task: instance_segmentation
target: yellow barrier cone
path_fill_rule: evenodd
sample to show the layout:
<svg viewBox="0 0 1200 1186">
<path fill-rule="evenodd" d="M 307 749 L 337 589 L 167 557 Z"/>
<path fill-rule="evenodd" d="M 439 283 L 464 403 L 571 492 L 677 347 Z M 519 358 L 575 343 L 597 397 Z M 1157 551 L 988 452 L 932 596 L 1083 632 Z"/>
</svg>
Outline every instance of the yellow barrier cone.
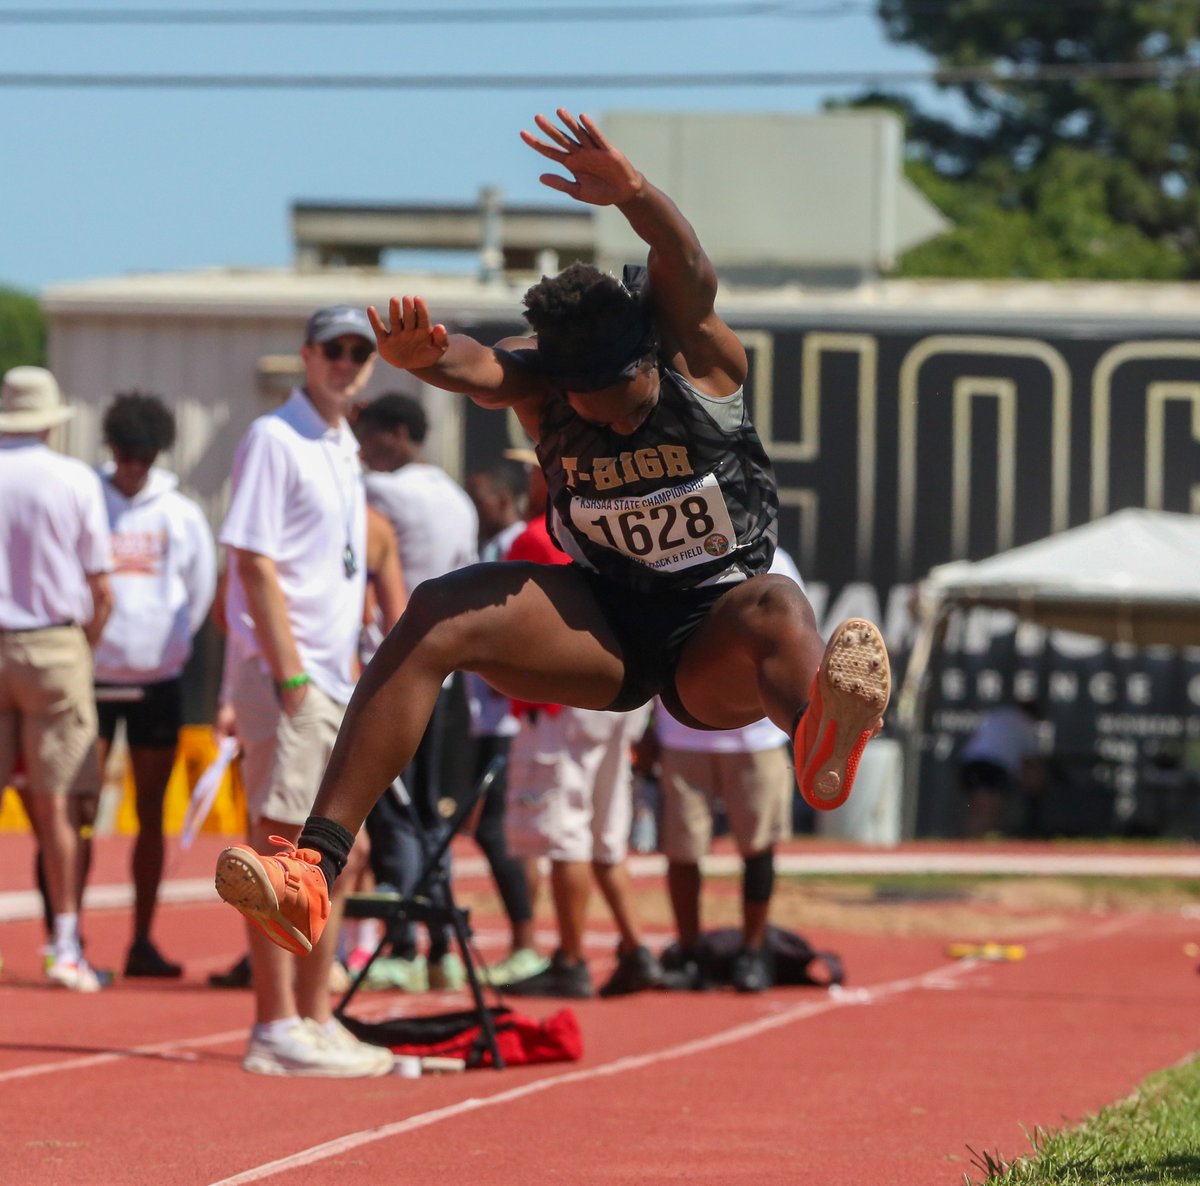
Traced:
<svg viewBox="0 0 1200 1186">
<path fill-rule="evenodd" d="M 1024 960 L 1027 950 L 1022 945 L 993 942 L 977 943 L 959 943 L 950 943 L 946 950 L 949 957 L 959 959 L 971 959 L 1001 962 Z"/>
</svg>

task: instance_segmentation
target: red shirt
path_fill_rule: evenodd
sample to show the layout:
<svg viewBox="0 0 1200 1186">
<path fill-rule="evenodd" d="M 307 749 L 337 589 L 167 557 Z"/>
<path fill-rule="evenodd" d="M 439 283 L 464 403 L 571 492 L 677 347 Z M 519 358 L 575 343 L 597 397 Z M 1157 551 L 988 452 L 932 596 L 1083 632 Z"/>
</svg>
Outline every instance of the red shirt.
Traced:
<svg viewBox="0 0 1200 1186">
<path fill-rule="evenodd" d="M 541 516 L 528 522 L 525 528 L 513 541 L 505 560 L 522 560 L 542 564 L 569 564 L 570 559 L 553 541 L 549 534 L 545 519 Z"/>
</svg>

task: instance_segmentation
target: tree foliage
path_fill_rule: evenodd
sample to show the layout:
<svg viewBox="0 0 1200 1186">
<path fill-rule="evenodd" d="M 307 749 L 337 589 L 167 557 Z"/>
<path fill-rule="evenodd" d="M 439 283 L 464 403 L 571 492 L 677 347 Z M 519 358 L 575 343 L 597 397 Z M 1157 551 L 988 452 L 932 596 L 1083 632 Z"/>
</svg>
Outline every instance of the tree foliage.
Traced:
<svg viewBox="0 0 1200 1186">
<path fill-rule="evenodd" d="M 960 103 L 952 116 L 891 96 L 863 96 L 856 105 L 888 104 L 905 116 L 911 177 L 957 226 L 946 235 L 907 254 L 899 269 L 906 274 L 1116 278 L 1200 278 L 1200 79 L 1181 68 L 1200 59 L 1200 1 L 1181 0 L 880 0 L 879 13 L 891 40 L 921 47 L 944 67 L 985 67 L 1006 81 L 975 81 L 952 87 Z M 1116 80 L 1103 69 L 1105 63 L 1136 63 L 1154 76 L 1143 80 Z M 1029 77 L 1045 67 L 1079 69 L 1079 78 L 1051 80 Z"/>
<path fill-rule="evenodd" d="M 45 318 L 37 299 L 22 292 L 0 287 L 0 374 L 17 365 L 44 365 L 47 335 Z"/>
</svg>

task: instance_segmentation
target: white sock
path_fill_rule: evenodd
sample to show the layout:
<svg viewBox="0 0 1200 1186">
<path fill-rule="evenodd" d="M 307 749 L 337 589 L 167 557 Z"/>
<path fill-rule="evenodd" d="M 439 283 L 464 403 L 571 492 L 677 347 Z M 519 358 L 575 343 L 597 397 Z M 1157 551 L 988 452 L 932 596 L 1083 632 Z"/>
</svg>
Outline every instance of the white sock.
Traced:
<svg viewBox="0 0 1200 1186">
<path fill-rule="evenodd" d="M 65 913 L 54 916 L 54 951 L 56 959 L 68 962 L 77 962 L 82 954 L 79 939 L 79 917 L 77 913 Z"/>
<path fill-rule="evenodd" d="M 289 1017 L 255 1024 L 252 1031 L 252 1037 L 268 1040 L 285 1036 L 290 1030 L 300 1022 L 299 1015 L 293 1015 Z"/>
</svg>

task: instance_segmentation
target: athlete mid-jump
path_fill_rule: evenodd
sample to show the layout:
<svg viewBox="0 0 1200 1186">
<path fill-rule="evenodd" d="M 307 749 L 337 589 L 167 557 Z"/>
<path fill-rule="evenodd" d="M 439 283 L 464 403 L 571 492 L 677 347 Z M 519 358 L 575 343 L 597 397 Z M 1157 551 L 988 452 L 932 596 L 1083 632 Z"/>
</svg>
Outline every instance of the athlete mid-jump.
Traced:
<svg viewBox="0 0 1200 1186">
<path fill-rule="evenodd" d="M 571 175 L 544 174 L 541 182 L 592 206 L 615 206 L 649 247 L 645 269 L 627 269 L 623 280 L 576 263 L 525 293 L 525 316 L 535 333 L 489 347 L 432 321 L 421 297 L 392 298 L 386 317 L 368 310 L 382 359 L 430 385 L 466 395 L 485 409 L 512 409 L 534 442 L 550 491 L 550 531 L 574 563 L 555 567 L 521 563 L 479 564 L 418 586 L 403 616 L 366 669 L 353 695 L 310 817 L 297 845 L 266 856 L 239 845 L 222 852 L 217 869 L 218 892 L 285 947 L 306 951 L 320 934 L 332 884 L 369 809 L 410 761 L 445 678 L 453 670 L 476 671 L 499 691 L 525 701 L 628 710 L 659 694 L 671 713 L 689 725 L 725 730 L 766 716 L 793 736 L 799 789 L 814 808 L 836 808 L 849 794 L 861 752 L 881 721 L 891 691 L 887 652 L 876 626 L 859 619 L 843 622 L 824 645 L 807 599 L 792 579 L 768 574 L 777 532 L 777 493 L 771 465 L 743 407 L 747 360 L 743 345 L 714 309 L 717 275 L 688 220 L 604 137 L 592 119 L 558 109 L 558 122 L 536 116 L 542 136 L 521 132 L 526 144 Z"/>
</svg>

